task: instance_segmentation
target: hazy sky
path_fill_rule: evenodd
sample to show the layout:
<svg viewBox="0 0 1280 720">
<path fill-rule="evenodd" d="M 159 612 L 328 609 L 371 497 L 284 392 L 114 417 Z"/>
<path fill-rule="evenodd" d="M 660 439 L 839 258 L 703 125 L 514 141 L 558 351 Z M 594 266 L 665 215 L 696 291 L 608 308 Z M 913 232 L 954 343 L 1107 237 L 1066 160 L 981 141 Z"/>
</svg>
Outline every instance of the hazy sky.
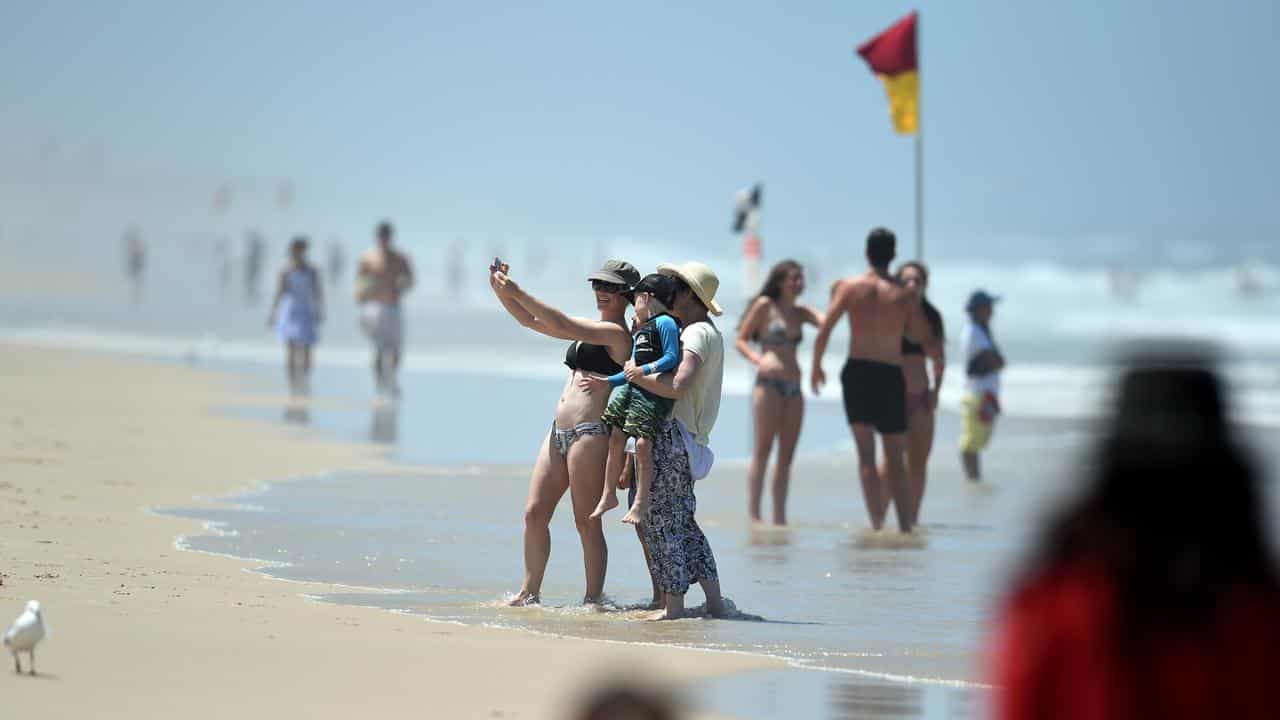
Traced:
<svg viewBox="0 0 1280 720">
<path fill-rule="evenodd" d="M 852 49 L 915 7 L 920 7 L 928 229 L 943 253 L 984 234 L 1105 237 L 1160 228 L 1277 227 L 1280 106 L 1279 2 L 1081 2 L 722 2 L 618 4 L 597 1 L 551 3 L 303 2 L 0 3 L 0 178 L 12 203 L 38 181 L 72 182 L 75 193 L 125 187 L 124 205 L 153 201 L 145 213 L 180 212 L 186 202 L 206 214 L 215 186 L 230 179 L 238 190 L 233 213 L 268 212 L 272 185 L 286 176 L 297 184 L 296 222 L 360 233 L 386 215 L 432 236 L 653 237 L 720 248 L 735 244 L 727 231 L 731 193 L 757 179 L 766 182 L 766 239 L 777 244 L 839 245 L 881 222 L 911 236 L 912 140 L 891 133 L 883 90 Z"/>
</svg>

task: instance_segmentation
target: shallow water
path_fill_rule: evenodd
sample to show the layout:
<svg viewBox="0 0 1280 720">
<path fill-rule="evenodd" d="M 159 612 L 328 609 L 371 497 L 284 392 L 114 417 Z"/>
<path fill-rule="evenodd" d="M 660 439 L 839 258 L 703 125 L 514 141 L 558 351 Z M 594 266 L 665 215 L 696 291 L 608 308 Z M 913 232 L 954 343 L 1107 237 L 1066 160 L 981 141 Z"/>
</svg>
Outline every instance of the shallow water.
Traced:
<svg viewBox="0 0 1280 720">
<path fill-rule="evenodd" d="M 745 521 L 745 466 L 727 460 L 698 485 L 699 519 L 715 550 L 724 590 L 742 613 L 763 619 L 720 622 L 695 619 L 656 624 L 640 622 L 634 609 L 648 599 L 647 574 L 632 530 L 615 510 L 605 520 L 611 551 L 607 590 L 612 602 L 605 611 L 581 606 L 581 562 L 570 510 L 563 503 L 553 523 L 553 552 L 540 607 L 511 609 L 502 604 L 521 579 L 521 507 L 527 484 L 526 468 L 477 465 L 384 475 L 339 472 L 270 485 L 259 492 L 229 500 L 239 507 L 217 510 L 168 509 L 164 512 L 209 521 L 219 532 L 184 539 L 187 548 L 270 561 L 262 571 L 279 578 L 322 581 L 395 592 L 344 592 L 324 599 L 424 613 L 433 618 L 611 640 L 662 643 L 780 656 L 798 664 L 874 673 L 887 679 L 964 683 L 978 680 L 973 663 L 990 607 L 1011 562 L 1018 557 L 1045 498 L 1063 491 L 1061 470 L 1086 436 L 1076 423 L 1022 423 L 1008 429 L 1004 452 L 991 458 L 988 483 L 973 485 L 963 480 L 949 453 L 940 452 L 924 511 L 923 548 L 898 550 L 865 540 L 866 521 L 849 454 L 829 455 L 800 460 L 793 476 L 790 529 L 753 530 Z M 953 434 L 954 419 L 944 414 L 941 431 Z M 690 593 L 690 606 L 702 602 L 697 589 Z M 1029 441 L 1054 435 L 1050 444 Z"/>
</svg>

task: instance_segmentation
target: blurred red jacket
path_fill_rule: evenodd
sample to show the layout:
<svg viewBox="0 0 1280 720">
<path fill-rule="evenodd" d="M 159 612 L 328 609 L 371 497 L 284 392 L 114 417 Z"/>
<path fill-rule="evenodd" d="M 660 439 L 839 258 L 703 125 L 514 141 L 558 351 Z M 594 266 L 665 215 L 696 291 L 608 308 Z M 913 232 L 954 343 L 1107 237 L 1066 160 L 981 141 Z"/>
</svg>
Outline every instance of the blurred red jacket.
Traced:
<svg viewBox="0 0 1280 720">
<path fill-rule="evenodd" d="M 992 714 L 1001 720 L 1019 720 L 1151 718 L 1165 720 L 1216 718 L 1275 720 L 1280 717 L 1280 686 L 1271 686 L 1280 673 L 1280 598 L 1247 591 L 1228 594 L 1214 622 L 1204 629 L 1167 633 L 1150 641 L 1140 655 L 1125 656 L 1117 649 L 1117 597 L 1109 577 L 1097 570 L 1079 565 L 1050 572 L 1015 591 L 999 615 L 989 658 L 989 679 L 995 686 Z"/>
</svg>

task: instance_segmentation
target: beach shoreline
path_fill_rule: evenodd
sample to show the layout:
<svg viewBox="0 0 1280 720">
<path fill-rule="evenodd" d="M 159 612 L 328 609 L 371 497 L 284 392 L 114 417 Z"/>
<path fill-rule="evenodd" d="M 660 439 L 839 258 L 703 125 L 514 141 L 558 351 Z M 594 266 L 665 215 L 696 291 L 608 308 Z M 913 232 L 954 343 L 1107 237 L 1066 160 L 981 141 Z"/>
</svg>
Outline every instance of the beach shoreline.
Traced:
<svg viewBox="0 0 1280 720">
<path fill-rule="evenodd" d="M 785 667 L 781 660 L 660 646 L 610 643 L 437 622 L 418 616 L 308 600 L 341 589 L 333 585 L 276 581 L 251 569 L 253 561 L 177 549 L 177 538 L 204 533 L 198 521 L 153 513 L 154 507 L 203 505 L 269 483 L 331 471 L 395 472 L 382 447 L 330 440 L 272 423 L 230 417 L 215 410 L 245 400 L 228 374 L 100 354 L 1 344 L 0 499 L 9 510 L 0 519 L 6 541 L 0 559 L 0 609 L 16 617 L 26 599 L 40 599 L 53 634 L 37 651 L 37 678 L 4 673 L 5 707 L 16 717 L 188 717 L 265 716 L 562 717 L 573 698 L 611 677 L 671 684 L 747 670 Z"/>
</svg>

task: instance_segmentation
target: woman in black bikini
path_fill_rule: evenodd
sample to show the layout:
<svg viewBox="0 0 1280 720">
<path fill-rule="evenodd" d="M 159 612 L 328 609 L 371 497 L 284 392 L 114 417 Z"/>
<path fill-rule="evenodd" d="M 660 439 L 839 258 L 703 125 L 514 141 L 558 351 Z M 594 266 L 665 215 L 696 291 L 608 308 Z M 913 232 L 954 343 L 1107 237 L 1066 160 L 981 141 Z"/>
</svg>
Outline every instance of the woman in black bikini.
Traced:
<svg viewBox="0 0 1280 720">
<path fill-rule="evenodd" d="M 601 319 L 573 318 L 526 293 L 509 275 L 507 265 L 492 269 L 489 283 L 506 310 L 522 325 L 550 337 L 571 341 L 564 360 L 571 373 L 561 393 L 548 439 L 541 444 L 532 473 L 526 509 L 524 543 L 525 576 L 519 593 L 509 602 L 516 607 L 540 602 L 540 589 L 551 549 L 549 525 L 553 512 L 566 490 L 570 490 L 575 522 L 582 542 L 586 579 L 585 603 L 596 603 L 601 600 L 607 564 L 607 549 L 600 520 L 589 517 L 602 494 L 609 435 L 600 419 L 610 395 L 581 388 L 577 382 L 581 374 L 609 375 L 619 373 L 632 351 L 632 338 L 625 321 L 625 312 L 640 274 L 630 263 L 612 259 L 589 277 Z"/>
<path fill-rule="evenodd" d="M 902 285 L 913 292 L 913 302 L 920 303 L 931 334 L 928 338 L 902 338 L 903 370 L 906 385 L 907 439 L 906 464 L 909 488 L 913 506 L 909 511 L 913 524 L 917 523 L 926 483 L 927 464 L 933 445 L 938 392 L 941 386 L 945 369 L 945 332 L 941 315 L 925 296 L 928 284 L 928 269 L 921 263 L 913 261 L 902 264 L 898 269 L 897 278 Z M 931 386 L 926 361 L 931 361 L 933 368 L 933 381 Z M 890 494 L 883 493 L 887 504 Z M 888 477 L 882 469 L 881 478 Z"/>
<path fill-rule="evenodd" d="M 735 344 L 738 351 L 758 370 L 752 397 L 754 421 L 754 449 L 748 474 L 750 520 L 760 523 L 764 476 L 775 439 L 779 445 L 773 487 L 773 522 L 777 525 L 786 525 L 786 505 L 791 467 L 803 420 L 804 403 L 797 349 L 803 338 L 804 324 L 821 325 L 821 315 L 812 308 L 796 302 L 805 287 L 803 267 L 793 260 L 783 260 L 772 268 L 764 286 L 749 308 L 739 328 Z"/>
</svg>

